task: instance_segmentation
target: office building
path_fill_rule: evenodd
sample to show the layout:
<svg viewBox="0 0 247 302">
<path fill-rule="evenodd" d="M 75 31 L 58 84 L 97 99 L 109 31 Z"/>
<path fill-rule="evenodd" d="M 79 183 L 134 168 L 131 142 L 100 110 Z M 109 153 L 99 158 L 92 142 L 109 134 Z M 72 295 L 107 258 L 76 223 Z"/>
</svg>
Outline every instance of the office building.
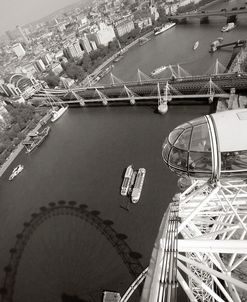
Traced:
<svg viewBox="0 0 247 302">
<path fill-rule="evenodd" d="M 84 35 L 84 37 L 82 37 L 79 41 L 82 51 L 83 49 L 86 53 L 90 53 L 92 50 L 92 46 L 91 48 L 90 41 L 88 39 L 87 35 Z"/>
<path fill-rule="evenodd" d="M 98 27 L 100 28 L 96 31 L 90 34 L 88 34 L 88 37 L 90 41 L 94 41 L 96 44 L 98 48 L 100 45 L 107 46 L 109 42 L 114 40 L 116 37 L 114 30 L 114 29 L 110 24 L 109 26 L 104 23 L 100 23 Z"/>
<path fill-rule="evenodd" d="M 28 44 L 29 43 L 29 39 L 28 38 L 20 26 L 18 26 L 20 25 L 16 26 L 16 28 L 19 34 L 20 34 L 23 41 Z"/>
<path fill-rule="evenodd" d="M 45 66 L 47 66 L 51 64 L 52 62 L 52 58 L 50 54 L 48 53 L 45 54 L 41 56 L 41 60 L 42 60 Z"/>
<path fill-rule="evenodd" d="M 46 70 L 46 67 L 43 61 L 41 60 L 43 59 L 39 59 L 35 61 L 34 64 L 34 65 L 37 70 L 38 71 L 42 72 Z"/>
<path fill-rule="evenodd" d="M 17 43 L 13 45 L 12 48 L 12 49 L 18 58 L 19 59 L 23 57 L 24 55 L 25 57 L 26 52 L 23 47 L 21 43 Z"/>
<path fill-rule="evenodd" d="M 83 57 L 84 52 L 81 48 L 79 41 L 80 40 L 77 40 L 73 42 L 64 47 L 64 50 L 63 50 L 65 57 L 67 57 L 69 59 L 79 58 Z"/>
<path fill-rule="evenodd" d="M 134 28 L 134 23 L 131 19 L 131 17 L 126 17 L 128 18 L 119 19 L 121 20 L 116 21 L 114 25 L 116 33 L 119 37 L 123 36 L 123 35 L 128 33 L 132 31 L 135 27 Z"/>
</svg>

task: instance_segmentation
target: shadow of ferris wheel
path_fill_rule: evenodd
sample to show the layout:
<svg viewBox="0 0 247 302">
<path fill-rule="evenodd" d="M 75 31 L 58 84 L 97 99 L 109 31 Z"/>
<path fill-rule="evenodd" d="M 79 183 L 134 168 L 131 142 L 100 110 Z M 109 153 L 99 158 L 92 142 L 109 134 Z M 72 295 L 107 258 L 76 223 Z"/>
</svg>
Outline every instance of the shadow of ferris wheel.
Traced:
<svg viewBox="0 0 247 302">
<path fill-rule="evenodd" d="M 139 259 L 143 256 L 140 253 L 132 251 L 129 245 L 126 243 L 127 235 L 121 233 L 117 233 L 113 226 L 113 221 L 103 219 L 99 216 L 100 212 L 96 210 L 89 211 L 87 204 L 78 204 L 74 201 L 66 202 L 61 200 L 56 203 L 54 202 L 50 202 L 47 207 L 40 207 L 40 211 L 31 215 L 30 221 L 23 223 L 24 227 L 21 233 L 16 235 L 17 240 L 14 247 L 10 249 L 10 257 L 8 265 L 4 267 L 5 276 L 2 287 L 0 289 L 1 302 L 8 302 L 13 301 L 13 297 L 16 277 L 21 258 L 26 246 L 36 229 L 47 220 L 55 216 L 68 215 L 84 220 L 94 226 L 111 244 L 117 252 L 128 269 L 130 274 L 134 280 L 141 274 L 144 268 Z"/>
</svg>

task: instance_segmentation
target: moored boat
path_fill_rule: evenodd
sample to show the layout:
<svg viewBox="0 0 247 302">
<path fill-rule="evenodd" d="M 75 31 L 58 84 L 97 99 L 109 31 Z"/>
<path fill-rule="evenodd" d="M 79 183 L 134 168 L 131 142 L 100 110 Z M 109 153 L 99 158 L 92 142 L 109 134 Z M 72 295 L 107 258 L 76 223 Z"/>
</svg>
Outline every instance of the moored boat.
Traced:
<svg viewBox="0 0 247 302">
<path fill-rule="evenodd" d="M 169 22 L 164 25 L 160 27 L 154 29 L 154 35 L 157 35 L 162 33 L 166 31 L 172 27 L 176 25 L 177 24 L 173 22 Z"/>
<path fill-rule="evenodd" d="M 193 46 L 193 50 L 196 50 L 197 49 L 199 45 L 199 41 L 196 41 Z"/>
<path fill-rule="evenodd" d="M 135 181 L 137 175 L 137 171 L 133 171 L 133 173 L 131 177 L 130 184 L 128 190 L 128 194 L 130 194 L 132 192 Z"/>
<path fill-rule="evenodd" d="M 121 189 L 121 194 L 122 196 L 126 196 L 128 192 L 130 185 L 131 180 L 133 172 L 133 168 L 132 165 L 129 165 L 126 170 L 122 184 Z"/>
<path fill-rule="evenodd" d="M 29 153 L 35 149 L 33 148 L 35 148 L 41 144 L 47 136 L 49 134 L 50 128 L 51 127 L 47 126 L 40 132 L 35 136 L 34 137 L 30 137 L 29 140 L 23 142 L 23 146 L 24 144 L 26 148 L 26 152 Z"/>
<path fill-rule="evenodd" d="M 24 166 L 20 164 L 18 166 L 14 168 L 14 169 L 9 177 L 9 179 L 10 181 L 14 179 L 13 178 L 17 176 L 24 168 Z"/>
<path fill-rule="evenodd" d="M 221 31 L 223 32 L 227 32 L 231 30 L 236 27 L 235 23 L 233 22 L 229 22 L 231 23 L 228 23 L 224 26 L 222 27 Z"/>
<path fill-rule="evenodd" d="M 144 168 L 140 168 L 138 171 L 135 182 L 134 187 L 131 194 L 131 199 L 132 203 L 137 203 L 139 201 L 141 194 L 143 185 L 146 172 L 146 169 Z"/>
<path fill-rule="evenodd" d="M 68 106 L 64 107 L 63 106 L 57 110 L 53 110 L 52 112 L 53 116 L 51 119 L 52 122 L 54 122 L 63 115 L 68 108 Z"/>
<path fill-rule="evenodd" d="M 151 76 L 154 76 L 166 70 L 167 68 L 167 66 L 161 66 L 155 69 L 151 72 Z"/>
</svg>

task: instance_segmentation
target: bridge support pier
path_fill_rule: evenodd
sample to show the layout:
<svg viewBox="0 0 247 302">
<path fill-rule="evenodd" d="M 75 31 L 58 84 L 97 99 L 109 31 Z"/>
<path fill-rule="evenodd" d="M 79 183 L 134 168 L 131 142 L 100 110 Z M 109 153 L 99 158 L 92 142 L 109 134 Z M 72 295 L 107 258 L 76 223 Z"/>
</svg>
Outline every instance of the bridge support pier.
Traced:
<svg viewBox="0 0 247 302">
<path fill-rule="evenodd" d="M 200 20 L 200 24 L 208 24 L 209 23 L 209 19 L 208 16 L 204 16 L 206 17 L 202 17 Z"/>
<path fill-rule="evenodd" d="M 131 97 L 130 99 L 130 103 L 131 105 L 135 105 L 136 102 L 134 97 Z"/>
<path fill-rule="evenodd" d="M 229 23 L 234 22 L 234 24 L 237 20 L 237 15 L 232 15 L 227 17 L 227 22 L 225 23 Z"/>
<path fill-rule="evenodd" d="M 210 95 L 208 100 L 210 105 L 211 104 L 212 104 L 214 100 L 214 95 Z"/>
<path fill-rule="evenodd" d="M 185 17 L 186 18 L 182 18 L 179 23 L 182 24 L 187 24 L 187 18 Z"/>
<path fill-rule="evenodd" d="M 85 106 L 85 103 L 83 99 L 80 99 L 79 102 L 80 106 L 83 107 Z"/>
</svg>

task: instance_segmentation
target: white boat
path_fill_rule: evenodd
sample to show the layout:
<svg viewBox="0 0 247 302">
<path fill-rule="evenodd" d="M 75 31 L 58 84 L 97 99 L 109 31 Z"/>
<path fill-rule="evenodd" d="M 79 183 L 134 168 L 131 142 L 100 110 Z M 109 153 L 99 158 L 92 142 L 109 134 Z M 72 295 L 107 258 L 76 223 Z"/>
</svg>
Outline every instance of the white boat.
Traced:
<svg viewBox="0 0 247 302">
<path fill-rule="evenodd" d="M 146 172 L 147 171 L 143 168 L 140 168 L 138 171 L 135 182 L 134 187 L 131 194 L 131 199 L 132 203 L 137 203 L 139 201 L 141 194 L 143 185 Z"/>
<path fill-rule="evenodd" d="M 52 112 L 53 116 L 51 119 L 52 122 L 54 122 L 63 115 L 68 108 L 68 106 L 64 107 L 63 106 L 57 110 L 53 110 Z"/>
<path fill-rule="evenodd" d="M 154 35 L 157 35 L 162 33 L 166 31 L 176 25 L 176 23 L 174 22 L 169 22 L 167 23 L 161 27 L 156 28 L 154 31 Z"/>
<path fill-rule="evenodd" d="M 235 23 L 233 22 L 229 22 L 231 23 L 228 23 L 224 26 L 222 27 L 221 31 L 223 32 L 227 32 L 231 30 L 236 27 Z"/>
<path fill-rule="evenodd" d="M 26 153 L 30 153 L 32 151 L 41 144 L 48 135 L 50 131 L 50 126 L 46 126 L 42 131 L 36 132 L 38 133 L 34 136 L 29 136 L 29 139 L 26 140 L 22 142 L 23 144 L 26 148 Z"/>
<path fill-rule="evenodd" d="M 161 66 L 155 69 L 151 72 L 151 76 L 154 76 L 162 72 L 163 70 L 164 72 L 167 68 L 167 66 Z"/>
<path fill-rule="evenodd" d="M 132 191 L 135 181 L 137 175 L 137 171 L 133 171 L 133 173 L 131 177 L 130 184 L 128 189 L 128 193 L 129 195 Z"/>
<path fill-rule="evenodd" d="M 197 41 L 194 43 L 193 50 L 196 50 L 197 49 L 199 45 L 199 41 Z"/>
<path fill-rule="evenodd" d="M 122 196 L 126 196 L 128 192 L 130 185 L 131 180 L 133 172 L 133 168 L 132 165 L 129 165 L 126 170 L 122 184 L 121 189 L 121 194 Z"/>
<path fill-rule="evenodd" d="M 9 179 L 10 181 L 14 179 L 13 178 L 17 176 L 24 168 L 24 166 L 20 164 L 18 166 L 14 168 L 14 169 L 9 177 Z"/>
<path fill-rule="evenodd" d="M 141 46 L 145 44 L 149 41 L 150 41 L 150 38 L 147 38 L 143 37 L 145 38 L 140 38 L 139 41 L 139 45 Z"/>
</svg>

